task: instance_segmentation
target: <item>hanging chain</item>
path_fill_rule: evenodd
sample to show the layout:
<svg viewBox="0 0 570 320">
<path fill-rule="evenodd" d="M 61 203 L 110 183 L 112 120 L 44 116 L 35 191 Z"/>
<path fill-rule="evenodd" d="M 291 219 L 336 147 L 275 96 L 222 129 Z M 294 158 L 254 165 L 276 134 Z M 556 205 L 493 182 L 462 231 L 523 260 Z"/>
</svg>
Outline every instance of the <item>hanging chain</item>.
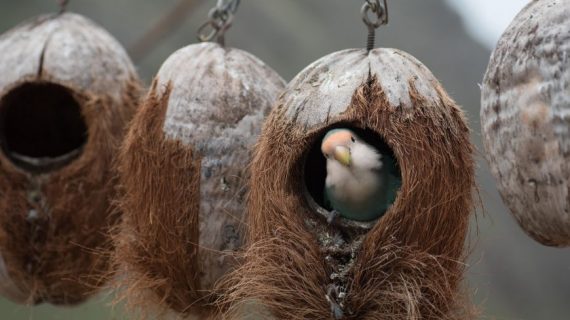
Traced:
<svg viewBox="0 0 570 320">
<path fill-rule="evenodd" d="M 67 10 L 67 6 L 69 2 L 69 0 L 58 0 L 59 8 L 59 14 L 62 14 L 66 12 Z"/>
<path fill-rule="evenodd" d="M 381 5 L 380 0 L 366 0 L 361 10 L 362 16 L 363 21 L 368 28 L 368 32 L 367 45 L 366 47 L 367 51 L 371 51 L 374 47 L 375 43 L 375 30 L 381 26 L 388 24 L 388 13 L 387 0 L 383 0 L 383 2 Z M 373 16 L 372 21 L 369 17 L 369 12 L 373 12 Z"/>
<path fill-rule="evenodd" d="M 234 14 L 236 13 L 240 3 L 240 0 L 218 0 L 216 7 L 212 8 L 209 13 L 209 20 L 198 29 L 198 39 L 203 42 L 211 41 L 215 38 L 218 43 L 223 46 L 225 44 L 224 33 L 230 28 L 233 21 Z"/>
</svg>

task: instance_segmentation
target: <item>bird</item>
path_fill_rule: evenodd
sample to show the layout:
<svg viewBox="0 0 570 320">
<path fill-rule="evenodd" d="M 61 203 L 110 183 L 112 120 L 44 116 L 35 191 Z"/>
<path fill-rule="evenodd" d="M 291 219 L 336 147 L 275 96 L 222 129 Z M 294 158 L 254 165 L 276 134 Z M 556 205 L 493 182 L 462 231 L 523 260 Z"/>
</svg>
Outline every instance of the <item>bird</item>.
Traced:
<svg viewBox="0 0 570 320">
<path fill-rule="evenodd" d="M 327 173 L 325 182 L 324 199 L 325 204 L 330 210 L 327 219 L 329 223 L 333 222 L 337 216 L 356 221 L 365 222 L 374 220 L 382 216 L 395 200 L 397 192 L 401 185 L 401 179 L 396 160 L 393 155 L 380 151 L 356 135 L 352 130 L 345 128 L 336 128 L 328 131 L 322 140 L 321 151 L 326 160 L 326 169 Z"/>
</svg>

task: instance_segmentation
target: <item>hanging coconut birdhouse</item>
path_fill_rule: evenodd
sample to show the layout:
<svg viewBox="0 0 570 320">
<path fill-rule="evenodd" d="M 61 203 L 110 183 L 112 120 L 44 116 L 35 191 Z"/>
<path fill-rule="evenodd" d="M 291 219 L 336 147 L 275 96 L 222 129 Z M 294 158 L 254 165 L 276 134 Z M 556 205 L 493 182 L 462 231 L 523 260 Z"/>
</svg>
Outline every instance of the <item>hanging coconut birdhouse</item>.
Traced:
<svg viewBox="0 0 570 320">
<path fill-rule="evenodd" d="M 283 80 L 260 60 L 241 50 L 224 47 L 216 43 L 207 42 L 188 46 L 177 51 L 166 60 L 156 76 L 152 86 L 133 122 L 122 149 L 120 160 L 120 175 L 125 194 L 122 202 L 125 218 L 118 239 L 117 261 L 125 273 L 122 283 L 126 288 L 125 298 L 137 307 L 156 307 L 161 311 L 168 309 L 185 315 L 211 313 L 210 306 L 219 294 L 217 280 L 236 266 L 235 253 L 241 246 L 243 235 L 244 202 L 250 153 L 261 129 L 261 124 L 284 85 Z"/>
<path fill-rule="evenodd" d="M 31 303 L 75 304 L 85 300 L 105 281 L 109 272 L 110 260 L 98 253 L 111 250 L 111 242 L 106 233 L 116 222 L 118 217 L 110 201 L 114 195 L 115 175 L 111 167 L 127 122 L 134 111 L 138 92 L 138 80 L 133 66 L 124 50 L 111 35 L 84 17 L 74 14 L 64 14 L 42 16 L 20 25 L 0 36 L 0 194 L 0 293 L 16 302 Z"/>
<path fill-rule="evenodd" d="M 407 53 L 394 49 L 352 50 L 333 53 L 311 64 L 290 82 L 266 121 L 252 161 L 248 205 L 248 244 L 242 266 L 225 279 L 230 290 L 223 302 L 228 318 L 237 319 L 252 310 L 281 319 L 457 319 L 465 308 L 460 288 L 465 259 L 464 243 L 473 206 L 474 168 L 469 130 L 463 113 L 427 68 Z"/>
<path fill-rule="evenodd" d="M 503 200 L 526 233 L 541 243 L 550 246 L 570 246 L 570 127 L 567 119 L 570 111 L 570 23 L 570 1 L 566 0 L 531 1 L 516 17 L 499 41 L 490 61 L 484 80 L 482 91 L 481 126 L 486 155 Z"/>
</svg>

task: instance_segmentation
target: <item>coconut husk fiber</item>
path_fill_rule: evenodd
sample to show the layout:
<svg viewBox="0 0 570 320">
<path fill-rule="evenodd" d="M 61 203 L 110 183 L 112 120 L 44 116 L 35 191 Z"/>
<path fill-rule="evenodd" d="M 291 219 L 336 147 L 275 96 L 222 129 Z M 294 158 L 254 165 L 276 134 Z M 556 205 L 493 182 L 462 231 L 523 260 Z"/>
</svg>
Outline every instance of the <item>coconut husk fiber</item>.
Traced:
<svg viewBox="0 0 570 320">
<path fill-rule="evenodd" d="M 481 131 L 487 159 L 503 200 L 519 224 L 528 235 L 542 244 L 557 247 L 570 247 L 570 132 L 567 117 L 570 102 L 570 0 L 544 0 L 530 2 L 516 17 L 500 39 L 491 57 L 483 82 L 481 100 Z"/>
<path fill-rule="evenodd" d="M 35 304 L 45 302 L 60 305 L 70 305 L 82 302 L 96 292 L 108 278 L 111 266 L 109 257 L 103 253 L 112 250 L 112 243 L 107 231 L 119 221 L 119 214 L 112 202 L 115 196 L 116 174 L 112 168 L 125 127 L 135 110 L 140 89 L 134 68 L 123 48 L 105 31 L 82 16 L 67 13 L 59 15 L 42 16 L 22 24 L 0 36 L 0 140 L 2 149 L 0 155 L 0 294 L 20 303 Z"/>
<path fill-rule="evenodd" d="M 177 317 L 198 316 L 202 318 L 215 315 L 216 309 L 213 303 L 222 291 L 217 284 L 219 278 L 234 268 L 237 262 L 234 256 L 241 247 L 244 230 L 243 221 L 247 174 L 246 168 L 251 156 L 250 152 L 261 130 L 262 121 L 284 85 L 280 77 L 255 57 L 237 49 L 225 48 L 213 43 L 204 43 L 181 48 L 165 61 L 157 75 L 131 126 L 122 148 L 119 167 L 123 195 L 121 205 L 125 218 L 116 238 L 117 248 L 115 259 L 122 272 L 118 284 L 123 289 L 120 295 L 139 317 L 152 318 L 172 313 Z"/>
<path fill-rule="evenodd" d="M 252 312 L 258 312 L 265 319 L 464 319 L 470 318 L 472 309 L 462 287 L 466 252 L 464 244 L 473 207 L 474 177 L 473 147 L 469 139 L 470 134 L 464 114 L 426 67 L 409 55 L 396 49 L 376 49 L 370 52 L 355 49 L 334 53 L 319 60 L 305 69 L 289 84 L 266 121 L 251 164 L 250 191 L 248 197 L 248 242 L 242 265 L 224 280 L 229 293 L 218 301 L 227 319 L 241 319 Z M 319 201 L 306 192 L 307 182 L 321 179 L 320 190 L 324 188 L 324 177 L 315 175 L 325 165 L 323 156 L 319 168 L 310 162 L 311 150 L 319 150 L 322 137 L 330 128 L 347 127 L 367 133 L 372 140 L 381 140 L 390 147 L 399 165 L 402 181 L 396 200 L 383 217 L 367 226 L 356 228 L 345 223 L 329 225 L 319 213 Z M 342 313 L 334 315 L 331 300 L 335 300 Z M 342 288 L 342 293 L 330 292 L 335 286 Z"/>
</svg>

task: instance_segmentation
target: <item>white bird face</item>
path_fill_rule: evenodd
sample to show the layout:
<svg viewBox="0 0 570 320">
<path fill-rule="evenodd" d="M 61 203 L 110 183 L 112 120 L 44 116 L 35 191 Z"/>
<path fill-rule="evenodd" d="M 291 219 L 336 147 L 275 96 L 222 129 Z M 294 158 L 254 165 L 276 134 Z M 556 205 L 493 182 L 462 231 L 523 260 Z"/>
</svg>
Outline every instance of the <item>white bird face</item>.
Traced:
<svg viewBox="0 0 570 320">
<path fill-rule="evenodd" d="M 360 138 L 349 129 L 333 129 L 327 133 L 323 139 L 321 146 L 321 152 L 326 157 L 328 162 L 333 161 L 341 165 L 346 168 L 367 170 L 374 169 L 380 169 L 382 166 L 381 156 L 375 149 Z"/>
<path fill-rule="evenodd" d="M 323 154 L 327 159 L 336 161 L 348 168 L 352 163 L 352 150 L 357 142 L 357 137 L 353 132 L 347 129 L 333 129 L 326 134 L 322 141 L 321 150 Z"/>
</svg>

